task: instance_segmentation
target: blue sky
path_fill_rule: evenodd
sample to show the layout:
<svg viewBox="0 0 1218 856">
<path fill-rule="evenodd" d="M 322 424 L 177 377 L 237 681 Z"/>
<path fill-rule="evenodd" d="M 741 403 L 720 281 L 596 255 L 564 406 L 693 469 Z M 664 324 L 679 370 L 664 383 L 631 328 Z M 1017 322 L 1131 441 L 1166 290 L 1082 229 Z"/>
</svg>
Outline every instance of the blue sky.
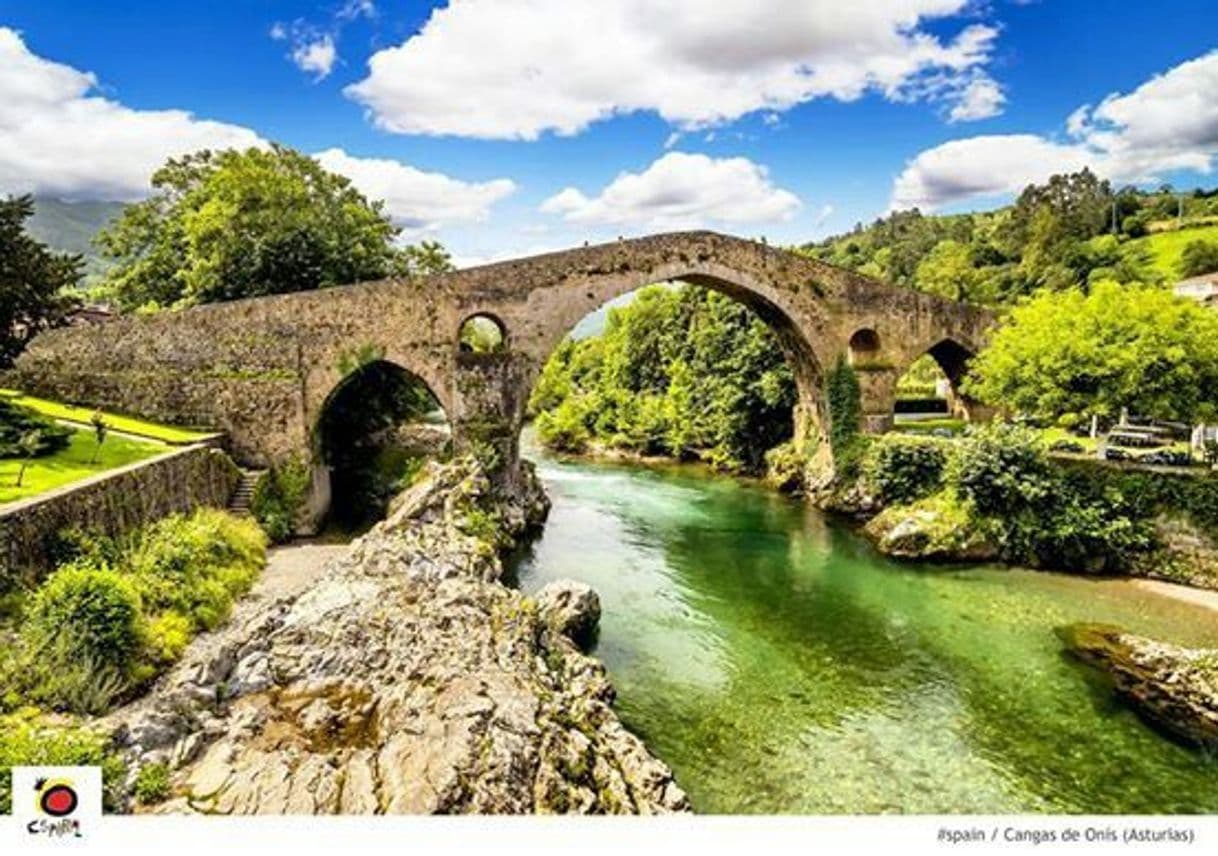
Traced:
<svg viewBox="0 0 1218 856">
<path fill-rule="evenodd" d="M 669 228 L 707 227 L 782 243 L 815 239 L 908 204 L 951 212 L 996 205 L 1027 182 L 1086 164 L 1119 182 L 1213 186 L 1210 170 L 1218 149 L 1218 4 L 1204 0 L 1144 3 L 911 0 L 844 3 L 826 0 L 453 0 L 448 4 L 378 0 L 320 2 L 112 3 L 0 0 L 0 192 L 33 191 L 66 198 L 140 198 L 152 170 L 167 156 L 197 147 L 281 142 L 308 152 L 387 204 L 408 238 L 437 237 L 467 263 Z"/>
</svg>

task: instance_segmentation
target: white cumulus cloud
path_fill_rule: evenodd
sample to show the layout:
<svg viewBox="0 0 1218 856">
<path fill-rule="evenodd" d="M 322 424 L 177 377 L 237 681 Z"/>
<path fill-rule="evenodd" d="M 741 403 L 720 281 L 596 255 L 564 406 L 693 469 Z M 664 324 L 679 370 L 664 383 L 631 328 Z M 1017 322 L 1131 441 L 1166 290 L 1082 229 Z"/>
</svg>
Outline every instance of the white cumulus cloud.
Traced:
<svg viewBox="0 0 1218 856">
<path fill-rule="evenodd" d="M 135 110 L 96 94 L 98 83 L 95 75 L 33 55 L 15 30 L 0 28 L 0 193 L 36 193 L 65 198 L 133 201 L 149 194 L 151 174 L 169 158 L 201 149 L 245 148 L 267 144 L 256 132 L 241 126 L 199 119 L 182 110 Z M 435 172 L 423 171 L 395 160 L 355 157 L 333 147 L 315 156 L 324 167 L 347 177 L 370 199 L 385 201 L 388 214 L 408 232 L 430 231 L 446 225 L 484 221 L 494 203 L 515 191 L 515 184 L 504 177 L 484 182 L 468 182 Z"/>
<path fill-rule="evenodd" d="M 381 50 L 370 57 L 367 77 L 345 91 L 366 107 L 379 128 L 402 133 L 533 140 L 543 133 L 575 134 L 597 120 L 635 111 L 653 111 L 684 130 L 720 123 L 760 110 L 775 112 L 821 96 L 851 101 L 873 91 L 892 99 L 957 98 L 989 58 L 998 29 L 975 22 L 947 39 L 930 33 L 923 24 L 964 11 L 970 0 L 716 0 L 711 9 L 703 0 L 668 0 L 660 10 L 654 0 L 454 0 L 433 12 L 422 30 L 397 46 Z"/>
<path fill-rule="evenodd" d="M 492 205 L 516 191 L 515 182 L 505 178 L 482 182 L 465 182 L 440 173 L 426 172 L 392 159 L 353 157 L 340 148 L 330 148 L 313 156 L 327 169 L 345 176 L 367 197 L 386 201 L 386 212 L 408 233 L 432 231 L 445 225 L 486 221 Z"/>
<path fill-rule="evenodd" d="M 1089 163 L 1088 154 L 1082 146 L 1057 144 L 1035 135 L 987 135 L 951 141 L 922 152 L 907 165 L 895 182 L 891 206 L 895 210 L 917 207 L 927 210 L 948 202 L 1018 191 L 1055 173 L 1078 170 Z"/>
<path fill-rule="evenodd" d="M 894 182 L 891 209 L 917 207 L 928 209 L 968 199 L 1016 192 L 1053 174 L 1087 167 L 1110 180 L 1144 182 L 1176 170 L 1211 172 L 1218 149 L 1218 51 L 1213 51 L 1155 76 L 1127 94 L 1113 93 L 1093 108 L 1087 104 L 1075 110 L 1064 120 L 1068 143 L 1032 134 L 978 136 L 951 141 L 921 152 L 909 162 Z"/>
<path fill-rule="evenodd" d="M 200 119 L 183 110 L 136 110 L 96 94 L 98 82 L 94 75 L 32 54 L 17 31 L 0 26 L 0 190 L 11 193 L 34 192 L 67 198 L 131 200 L 147 194 L 150 174 L 169 157 L 204 148 L 242 148 L 264 144 L 258 134 L 241 126 Z"/>
<path fill-rule="evenodd" d="M 979 75 L 961 89 L 958 99 L 949 112 L 949 122 L 973 121 L 992 117 L 1001 113 L 1006 97 L 997 82 L 985 75 Z"/>
<path fill-rule="evenodd" d="M 316 38 L 298 43 L 292 50 L 291 57 L 293 62 L 300 70 L 314 75 L 314 80 L 319 81 L 328 76 L 331 72 L 337 59 L 337 51 L 333 37 L 327 33 Z"/>
<path fill-rule="evenodd" d="M 570 186 L 543 202 L 540 209 L 545 213 L 560 215 L 568 222 L 595 225 L 625 225 L 658 229 L 690 228 L 717 223 L 738 224 L 789 220 L 801 207 L 801 201 L 792 192 L 773 186 L 764 167 L 742 157 L 716 159 L 704 155 L 672 151 L 665 154 L 640 173 L 622 172 L 593 198 Z"/>
</svg>

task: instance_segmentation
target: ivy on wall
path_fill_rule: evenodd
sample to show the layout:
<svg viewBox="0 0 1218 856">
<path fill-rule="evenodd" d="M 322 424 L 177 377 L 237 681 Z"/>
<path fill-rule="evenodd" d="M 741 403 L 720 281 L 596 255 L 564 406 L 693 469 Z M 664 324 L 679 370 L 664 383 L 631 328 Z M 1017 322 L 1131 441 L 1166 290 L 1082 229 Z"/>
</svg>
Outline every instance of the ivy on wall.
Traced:
<svg viewBox="0 0 1218 856">
<path fill-rule="evenodd" d="M 829 430 L 830 447 L 835 468 L 839 477 L 845 479 L 852 479 L 857 476 L 859 464 L 865 443 L 860 431 L 861 409 L 861 390 L 856 373 L 844 356 L 840 356 L 826 378 L 826 396 L 830 421 Z"/>
</svg>

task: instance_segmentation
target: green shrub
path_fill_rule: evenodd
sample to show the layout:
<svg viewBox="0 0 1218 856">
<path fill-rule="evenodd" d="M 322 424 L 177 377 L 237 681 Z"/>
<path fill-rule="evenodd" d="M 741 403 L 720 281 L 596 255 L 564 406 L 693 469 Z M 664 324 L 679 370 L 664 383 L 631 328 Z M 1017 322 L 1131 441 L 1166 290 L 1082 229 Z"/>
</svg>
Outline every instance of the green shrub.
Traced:
<svg viewBox="0 0 1218 856">
<path fill-rule="evenodd" d="M 7 708 L 16 708 L 27 703 L 34 703 L 44 708 L 86 715 L 102 715 L 134 683 L 140 679 L 141 669 L 138 663 L 130 665 L 129 676 L 112 665 L 99 662 L 93 655 L 75 648 L 61 635 L 43 646 L 26 643 L 19 647 L 16 663 L 19 668 L 11 685 L 17 694 Z"/>
<path fill-rule="evenodd" d="M 113 565 L 119 562 L 122 554 L 121 546 L 117 540 L 103 534 L 74 527 L 68 527 L 55 533 L 49 546 L 50 557 L 54 565 L 58 566 L 81 560 L 97 565 L 104 564 Z"/>
<path fill-rule="evenodd" d="M 1218 538 L 1218 475 L 1201 472 L 1168 472 L 1139 469 L 1126 469 L 1095 460 L 1058 460 L 1055 465 L 1077 489 L 1086 489 L 1094 496 L 1118 496 L 1130 515 L 1140 519 L 1152 519 L 1162 512 L 1183 514 L 1196 526 L 1214 538 Z"/>
<path fill-rule="evenodd" d="M 1218 242 L 1196 239 L 1186 244 L 1182 251 L 1178 265 L 1180 275 L 1185 278 L 1218 271 Z"/>
<path fill-rule="evenodd" d="M 164 763 L 153 763 L 142 766 L 138 771 L 134 785 L 134 795 L 139 802 L 144 805 L 153 805 L 162 802 L 170 796 L 170 786 L 169 767 Z"/>
<path fill-rule="evenodd" d="M 947 456 L 942 442 L 934 439 L 889 434 L 877 439 L 869 445 L 862 464 L 864 478 L 872 491 L 886 504 L 904 504 L 927 496 L 938 490 L 942 485 Z"/>
<path fill-rule="evenodd" d="M 18 642 L 0 655 L 1 709 L 10 710 L 27 703 L 85 714 L 103 714 L 119 696 L 146 681 L 180 657 L 196 631 L 216 627 L 229 613 L 235 598 L 248 591 L 265 562 L 267 538 L 257 524 L 214 509 L 201 509 L 188 516 L 173 514 L 116 542 L 77 534 L 62 540 L 78 546 L 76 559 L 55 571 L 29 599 L 27 614 Z"/>
<path fill-rule="evenodd" d="M 562 400 L 558 406 L 551 410 L 542 411 L 538 416 L 535 423 L 539 438 L 548 447 L 559 451 L 576 453 L 584 450 L 592 436 L 586 421 L 587 414 L 583 398 L 570 397 Z"/>
<path fill-rule="evenodd" d="M 129 555 L 130 568 L 149 611 L 155 613 L 171 610 L 188 619 L 196 628 L 213 629 L 227 617 L 234 599 L 249 589 L 265 561 L 266 537 L 256 524 L 213 509 L 202 509 L 189 516 L 171 515 L 147 527 Z"/>
<path fill-rule="evenodd" d="M 947 468 L 947 479 L 952 486 L 983 515 L 1004 515 L 1034 507 L 1045 501 L 1053 488 L 1049 462 L 1043 451 L 1039 436 L 1031 430 L 1007 423 L 997 422 L 990 425 L 975 427 L 957 442 Z"/>
<path fill-rule="evenodd" d="M 11 768 L 15 766 L 98 766 L 102 769 L 103 787 L 103 805 L 110 810 L 116 809 L 115 795 L 125 776 L 125 768 L 118 756 L 110 752 L 106 737 L 95 731 L 78 727 L 46 724 L 30 716 L 13 715 L 0 718 L 0 814 L 12 813 Z"/>
<path fill-rule="evenodd" d="M 295 531 L 298 515 L 308 499 L 311 486 L 311 474 L 307 465 L 297 457 L 269 469 L 256 487 L 251 503 L 251 512 L 273 543 L 281 543 L 291 538 Z"/>
<path fill-rule="evenodd" d="M 50 655 L 64 658 L 64 667 L 85 662 L 92 667 L 112 669 L 121 675 L 129 674 L 136 662 L 142 643 L 142 621 L 140 596 L 131 579 L 105 566 L 96 566 L 82 562 L 67 565 L 54 572 L 33 596 L 23 634 L 27 646 L 44 650 Z"/>
<path fill-rule="evenodd" d="M 1128 568 L 1135 555 L 1153 547 L 1148 510 L 1134 501 L 1117 485 L 1060 468 L 1048 460 L 1034 431 L 1007 424 L 997 423 L 973 430 L 952 450 L 947 469 L 947 484 L 969 503 L 982 522 L 995 532 L 1007 561 L 1074 571 L 1113 571 Z"/>
<path fill-rule="evenodd" d="M 192 620 L 178 612 L 170 610 L 149 621 L 146 642 L 148 655 L 158 664 L 168 665 L 179 659 L 193 636 L 194 626 Z"/>
</svg>

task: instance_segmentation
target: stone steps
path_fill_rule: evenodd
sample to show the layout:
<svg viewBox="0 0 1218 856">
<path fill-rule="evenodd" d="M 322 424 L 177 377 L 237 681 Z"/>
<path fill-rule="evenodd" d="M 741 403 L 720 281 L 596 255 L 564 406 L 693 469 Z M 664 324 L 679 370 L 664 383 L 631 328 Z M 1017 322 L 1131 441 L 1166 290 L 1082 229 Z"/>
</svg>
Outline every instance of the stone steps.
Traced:
<svg viewBox="0 0 1218 856">
<path fill-rule="evenodd" d="M 241 477 L 230 499 L 227 510 L 234 515 L 245 517 L 251 516 L 251 509 L 254 492 L 259 481 L 264 474 L 266 470 L 256 470 L 242 469 Z"/>
</svg>

